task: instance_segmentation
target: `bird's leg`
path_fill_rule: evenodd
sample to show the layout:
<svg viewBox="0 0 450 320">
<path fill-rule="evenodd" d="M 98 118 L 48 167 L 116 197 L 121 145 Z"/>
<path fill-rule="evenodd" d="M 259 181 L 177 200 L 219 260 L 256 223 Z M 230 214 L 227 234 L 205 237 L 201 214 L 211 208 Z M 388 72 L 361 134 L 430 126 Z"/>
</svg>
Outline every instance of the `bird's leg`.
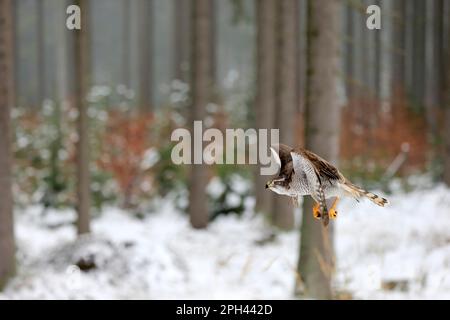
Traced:
<svg viewBox="0 0 450 320">
<path fill-rule="evenodd" d="M 316 203 L 313 207 L 313 214 L 314 218 L 319 219 L 321 218 L 320 205 L 319 201 L 318 203 L 317 201 Z"/>
<path fill-rule="evenodd" d="M 336 219 L 337 217 L 338 212 L 336 210 L 337 202 L 338 204 L 339 199 L 340 198 L 336 197 L 329 211 L 328 212 L 329 218 L 332 219 Z"/>
</svg>

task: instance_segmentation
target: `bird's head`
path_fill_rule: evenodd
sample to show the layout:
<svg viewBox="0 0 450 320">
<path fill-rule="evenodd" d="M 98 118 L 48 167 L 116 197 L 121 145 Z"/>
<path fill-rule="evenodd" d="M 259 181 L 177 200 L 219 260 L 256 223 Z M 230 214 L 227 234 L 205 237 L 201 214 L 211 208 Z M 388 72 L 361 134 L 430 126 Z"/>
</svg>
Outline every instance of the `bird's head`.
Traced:
<svg viewBox="0 0 450 320">
<path fill-rule="evenodd" d="M 269 189 L 274 192 L 281 195 L 290 195 L 289 188 L 289 184 L 286 178 L 284 177 L 278 177 L 276 178 L 271 180 L 266 183 L 266 189 Z"/>
<path fill-rule="evenodd" d="M 274 178 L 266 183 L 266 189 L 269 189 L 274 192 L 281 195 L 291 195 L 290 184 L 292 177 L 293 170 L 291 154 L 292 148 L 282 144 L 278 144 L 280 145 L 275 145 L 270 148 L 272 155 L 279 167 L 278 175 Z"/>
</svg>

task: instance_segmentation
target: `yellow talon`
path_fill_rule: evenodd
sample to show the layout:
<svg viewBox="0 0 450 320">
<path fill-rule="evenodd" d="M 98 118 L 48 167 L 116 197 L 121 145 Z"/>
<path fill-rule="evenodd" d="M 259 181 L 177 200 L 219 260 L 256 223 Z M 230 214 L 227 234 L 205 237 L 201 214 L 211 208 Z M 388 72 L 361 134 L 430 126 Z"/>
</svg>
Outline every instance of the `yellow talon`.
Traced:
<svg viewBox="0 0 450 320">
<path fill-rule="evenodd" d="M 337 213 L 336 208 L 339 198 L 336 197 L 336 198 L 333 203 L 332 206 L 328 212 L 329 218 L 332 219 L 336 219 L 337 217 L 338 211 Z"/>
<path fill-rule="evenodd" d="M 313 208 L 313 215 L 315 219 L 319 219 L 321 218 L 320 205 L 319 203 L 316 203 Z"/>
<path fill-rule="evenodd" d="M 337 214 L 338 214 L 336 210 L 334 209 L 330 209 L 328 213 L 330 219 L 335 219 L 337 218 Z"/>
</svg>

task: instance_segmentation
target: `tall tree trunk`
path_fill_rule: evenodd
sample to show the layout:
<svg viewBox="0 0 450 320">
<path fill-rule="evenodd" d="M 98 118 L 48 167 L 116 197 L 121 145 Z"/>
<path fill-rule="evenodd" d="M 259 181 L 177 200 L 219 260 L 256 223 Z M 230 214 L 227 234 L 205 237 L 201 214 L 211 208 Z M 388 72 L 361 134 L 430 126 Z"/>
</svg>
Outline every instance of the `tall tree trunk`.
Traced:
<svg viewBox="0 0 450 320">
<path fill-rule="evenodd" d="M 277 2 L 278 10 L 278 31 L 277 76 L 276 92 L 277 104 L 271 108 L 277 107 L 277 113 L 275 118 L 276 126 L 280 131 L 280 142 L 294 147 L 295 140 L 295 114 L 297 109 L 298 99 L 298 67 L 297 63 L 298 45 L 298 4 L 297 0 L 285 0 Z M 294 209 L 293 204 L 284 197 L 275 197 L 273 212 L 273 221 L 274 225 L 283 229 L 292 229 L 294 226 Z"/>
<path fill-rule="evenodd" d="M 57 76 L 57 81 L 56 88 L 58 99 L 60 103 L 65 103 L 69 97 L 70 93 L 70 81 L 69 77 L 70 72 L 69 67 L 70 63 L 68 42 L 72 32 L 64 28 L 57 28 L 57 35 L 58 39 L 57 44 L 57 70 L 56 68 Z M 66 21 L 66 9 L 68 5 L 67 0 L 65 0 L 58 2 L 59 10 L 56 18 L 59 25 L 65 25 Z"/>
<path fill-rule="evenodd" d="M 45 54 L 45 14 L 44 1 L 36 1 L 37 11 L 37 38 L 36 42 L 37 46 L 37 82 L 37 107 L 40 108 L 43 102 L 46 97 L 46 77 Z"/>
<path fill-rule="evenodd" d="M 406 93 L 409 99 L 413 90 L 414 80 L 414 72 L 413 74 L 414 66 L 413 54 L 414 50 L 414 23 L 415 19 L 414 14 L 414 7 L 415 3 L 414 0 L 405 0 L 405 18 L 404 22 L 405 46 L 405 54 L 404 58 L 405 64 L 405 95 Z"/>
<path fill-rule="evenodd" d="M 140 0 L 139 5 L 139 40 L 140 44 L 139 59 L 139 96 L 138 101 L 140 110 L 145 113 L 153 111 L 152 102 L 152 56 L 153 32 L 152 21 L 154 21 L 153 16 L 153 0 Z"/>
<path fill-rule="evenodd" d="M 276 12 L 277 0 L 256 0 L 257 20 L 257 88 L 255 108 L 256 127 L 259 129 L 270 129 L 274 127 L 274 123 L 276 99 L 276 23 Z M 255 173 L 255 210 L 262 213 L 269 218 L 272 212 L 274 199 L 274 195 L 265 191 L 265 185 L 269 177 L 259 175 L 259 168 Z"/>
<path fill-rule="evenodd" d="M 380 77 L 378 81 L 379 95 L 383 107 L 381 111 L 386 112 L 391 110 L 391 103 L 390 99 L 392 95 L 391 78 L 392 80 L 392 47 L 393 21 L 392 13 L 394 10 L 393 3 L 389 1 L 385 2 L 380 1 L 380 5 L 382 10 L 383 21 L 382 19 L 382 27 L 379 31 L 380 41 Z"/>
<path fill-rule="evenodd" d="M 426 35 L 425 39 L 426 55 L 424 62 L 426 66 L 425 83 L 425 108 L 429 140 L 433 146 L 437 142 L 438 132 L 438 122 L 437 118 L 438 112 L 438 108 L 442 103 L 442 76 L 441 74 L 443 69 L 442 50 L 440 47 L 442 44 L 442 39 L 443 17 L 442 12 L 443 8 L 443 4 L 442 0 L 434 0 L 426 2 Z"/>
<path fill-rule="evenodd" d="M 131 47 L 130 38 L 131 34 L 130 33 L 130 17 L 131 13 L 130 6 L 130 1 L 126 0 L 122 0 L 122 9 L 123 7 L 122 13 L 123 17 L 122 26 L 122 82 L 127 88 L 131 88 L 130 77 L 130 45 Z"/>
<path fill-rule="evenodd" d="M 78 140 L 76 152 L 77 152 L 77 210 L 78 214 L 77 227 L 78 234 L 90 233 L 90 185 L 89 162 L 89 129 L 87 111 L 88 107 L 86 97 L 89 87 L 89 30 L 89 0 L 78 0 L 77 3 L 81 10 L 81 30 L 76 30 L 75 41 L 75 94 L 74 101 L 75 105 L 78 109 Z"/>
<path fill-rule="evenodd" d="M 406 0 L 397 0 L 393 2 L 394 9 L 393 34 L 393 46 L 392 51 L 393 55 L 392 76 L 392 89 L 397 90 L 405 91 L 405 39 L 406 27 L 405 29 L 406 21 Z"/>
<path fill-rule="evenodd" d="M 212 26 L 214 22 L 212 18 L 211 0 L 197 0 L 192 2 L 192 19 L 191 23 L 192 31 L 192 59 L 191 63 L 192 69 L 192 96 L 191 117 L 192 125 L 196 120 L 203 121 L 206 114 L 206 105 L 212 100 L 212 89 L 213 81 L 212 74 L 213 62 L 211 58 L 212 40 Z M 207 173 L 207 168 L 205 164 L 194 164 L 192 167 L 189 184 L 189 212 L 191 225 L 195 228 L 206 228 L 209 219 L 208 214 L 207 197 L 205 191 L 208 180 Z"/>
<path fill-rule="evenodd" d="M 353 7 L 348 4 L 345 6 L 346 12 L 346 20 L 345 39 L 347 39 L 346 46 L 345 64 L 346 68 L 345 80 L 346 88 L 347 101 L 350 102 L 354 97 L 355 77 L 354 66 L 355 52 L 354 48 L 356 39 L 354 36 L 355 22 L 355 14 L 358 14 Z"/>
<path fill-rule="evenodd" d="M 420 108 L 424 107 L 425 87 L 425 81 L 424 83 L 425 75 L 425 32 L 426 2 L 422 0 L 414 0 L 414 31 L 413 49 L 414 47 L 413 56 L 413 77 L 412 98 L 415 107 Z"/>
<path fill-rule="evenodd" d="M 12 167 L 10 112 L 14 83 L 13 70 L 13 54 L 12 21 L 13 13 L 11 0 L 0 0 L 0 289 L 4 286 L 9 278 L 14 274 L 15 268 L 15 248 L 13 224 L 12 178 L 11 165 Z"/>
<path fill-rule="evenodd" d="M 445 6 L 443 12 L 444 12 L 445 26 L 445 34 L 443 37 L 443 41 L 444 45 L 443 48 L 445 60 L 445 95 L 444 118 L 444 128 L 447 128 L 444 131 L 444 156 L 443 154 L 444 162 L 444 174 L 443 178 L 445 183 L 450 187 L 450 130 L 447 129 L 450 128 L 450 42 L 450 4 L 447 0 L 444 3 Z"/>
<path fill-rule="evenodd" d="M 298 79 L 299 87 L 298 91 L 299 101 L 297 112 L 298 112 L 300 117 L 304 111 L 305 95 L 304 97 L 305 92 L 306 64 L 306 40 L 307 18 L 306 10 L 307 4 L 307 0 L 299 0 L 298 8 L 299 14 L 299 21 L 298 52 L 298 66 L 299 72 Z M 301 118 L 297 126 L 300 129 L 303 125 L 303 119 Z M 303 143 L 303 134 L 300 134 L 301 137 L 297 137 L 298 141 Z M 303 130 L 299 130 L 300 133 Z"/>
<path fill-rule="evenodd" d="M 306 115 L 305 147 L 336 164 L 339 152 L 340 114 L 340 107 L 337 103 L 338 99 L 337 89 L 338 81 L 339 52 L 340 48 L 339 42 L 341 38 L 339 34 L 341 11 L 341 2 L 337 0 L 310 0 L 308 8 L 308 69 Z M 334 270 L 334 258 L 332 240 L 332 225 L 327 229 L 323 227 L 321 223 L 314 219 L 312 213 L 312 199 L 308 196 L 304 202 L 301 234 L 300 257 L 298 267 L 299 279 L 302 279 L 297 284 L 297 293 L 305 295 L 309 297 L 321 299 L 328 299 L 332 297 L 331 284 L 332 275 Z"/>
<path fill-rule="evenodd" d="M 188 77 L 189 65 L 189 39 L 190 21 L 189 16 L 191 1 L 189 0 L 174 0 L 174 15 L 175 23 L 173 40 L 174 38 L 173 49 L 173 78 L 187 82 L 189 81 Z"/>
</svg>

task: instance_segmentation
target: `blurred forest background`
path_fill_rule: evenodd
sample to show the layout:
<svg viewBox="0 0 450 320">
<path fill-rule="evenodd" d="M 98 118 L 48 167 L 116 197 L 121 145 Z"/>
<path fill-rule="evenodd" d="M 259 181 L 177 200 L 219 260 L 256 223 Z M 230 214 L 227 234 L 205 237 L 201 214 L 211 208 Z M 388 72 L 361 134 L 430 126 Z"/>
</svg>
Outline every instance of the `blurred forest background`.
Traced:
<svg viewBox="0 0 450 320">
<path fill-rule="evenodd" d="M 280 128 L 280 143 L 305 146 L 337 165 L 348 178 L 368 189 L 376 189 L 394 199 L 407 199 L 408 205 L 393 208 L 382 220 L 371 217 L 380 228 L 396 218 L 400 229 L 414 207 L 412 202 L 430 189 L 430 204 L 417 212 L 416 227 L 438 212 L 448 214 L 450 193 L 441 183 L 450 184 L 450 0 L 103 0 L 0 0 L 0 287 L 5 286 L 5 298 L 100 297 L 88 283 L 97 283 L 102 268 L 120 251 L 137 245 L 116 237 L 120 225 L 107 232 L 101 228 L 119 217 L 106 212 L 118 210 L 130 220 L 121 223 L 124 230 L 135 223 L 169 232 L 176 219 L 190 222 L 185 248 L 160 263 L 190 270 L 186 279 L 169 280 L 170 285 L 186 284 L 186 291 L 158 289 L 153 295 L 141 287 L 141 296 L 131 289 L 120 296 L 112 292 L 105 297 L 178 297 L 209 290 L 206 284 L 196 287 L 194 273 L 201 273 L 206 262 L 202 258 L 186 269 L 178 266 L 178 259 L 189 252 L 190 241 L 210 242 L 232 220 L 241 233 L 249 233 L 260 217 L 268 234 L 254 233 L 249 246 L 291 249 L 289 270 L 276 297 L 303 296 L 319 298 L 375 297 L 372 290 L 410 292 L 415 284 L 422 284 L 429 267 L 421 267 L 422 277 L 405 280 L 403 276 L 386 279 L 358 296 L 358 284 L 340 285 L 339 266 L 339 225 L 325 230 L 311 217 L 311 203 L 307 200 L 299 211 L 288 200 L 263 189 L 269 177 L 259 176 L 252 166 L 224 165 L 177 166 L 172 163 L 170 134 L 177 127 L 191 128 L 193 120 L 204 120 L 205 126 L 219 128 Z M 62 284 L 68 294 L 44 293 L 39 285 L 49 282 L 44 266 L 34 270 L 36 264 L 65 266 L 49 272 L 67 279 L 66 266 L 91 273 L 77 293 Z M 238 270 L 239 284 L 227 290 L 241 291 L 255 258 L 251 255 L 238 266 L 227 261 L 222 264 Z M 81 8 L 82 30 L 66 29 L 67 7 L 73 3 Z M 366 26 L 368 5 L 381 7 L 381 29 L 370 30 Z M 450 255 L 448 231 L 436 236 L 445 246 L 442 274 L 448 274 Z M 429 292 L 450 292 L 450 278 L 443 276 Z M 47 238 L 54 246 L 32 247 L 33 235 Z M 260 251 L 261 262 L 270 269 L 273 251 Z M 256 288 L 243 297 L 273 297 L 260 294 L 272 290 Z M 51 252 L 54 260 L 42 261 L 36 257 L 43 248 Z M 149 235 L 140 252 L 162 240 Z M 359 237 L 364 220 L 360 214 L 352 236 Z M 95 238 L 95 220 L 106 239 Z M 157 227 L 149 225 L 162 210 L 169 218 L 156 218 Z M 202 232 L 210 223 L 213 231 L 209 239 Z M 273 273 L 275 287 L 284 267 Z M 264 281 L 264 274 L 256 272 L 252 281 Z M 287 232 L 299 227 L 300 239 Z M 355 204 L 345 203 L 346 211 L 357 210 Z M 147 286 L 164 281 L 155 276 Z M 97 251 L 84 250 L 94 242 Z M 77 228 L 78 241 L 69 234 Z M 132 259 L 124 257 L 124 264 L 131 264 Z M 106 260 L 104 252 L 113 252 Z"/>
</svg>

